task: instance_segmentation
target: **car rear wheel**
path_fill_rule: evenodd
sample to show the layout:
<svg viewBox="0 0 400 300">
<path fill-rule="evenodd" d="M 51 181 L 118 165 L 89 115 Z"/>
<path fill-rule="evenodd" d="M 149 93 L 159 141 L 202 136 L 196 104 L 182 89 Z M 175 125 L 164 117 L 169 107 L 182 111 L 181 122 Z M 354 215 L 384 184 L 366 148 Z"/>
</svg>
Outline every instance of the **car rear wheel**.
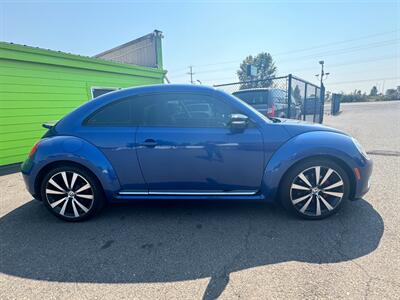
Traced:
<svg viewBox="0 0 400 300">
<path fill-rule="evenodd" d="M 56 168 L 50 171 L 44 178 L 41 185 L 41 193 L 45 206 L 56 216 L 67 221 L 80 221 L 88 219 L 100 211 L 105 202 L 101 188 L 96 178 L 85 170 L 77 167 L 66 166 Z"/>
<path fill-rule="evenodd" d="M 337 212 L 340 208 L 343 202 L 349 196 L 350 184 L 347 174 L 339 165 L 334 162 L 327 160 L 311 160 L 299 164 L 289 171 L 282 183 L 280 189 L 280 196 L 283 206 L 298 216 L 308 219 L 323 219 Z"/>
</svg>

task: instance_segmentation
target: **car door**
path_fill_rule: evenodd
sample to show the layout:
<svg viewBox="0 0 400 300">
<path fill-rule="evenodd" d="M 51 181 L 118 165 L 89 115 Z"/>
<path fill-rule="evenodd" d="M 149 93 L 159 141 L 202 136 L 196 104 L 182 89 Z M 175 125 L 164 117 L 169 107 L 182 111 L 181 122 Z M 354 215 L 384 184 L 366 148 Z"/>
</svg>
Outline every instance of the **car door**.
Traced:
<svg viewBox="0 0 400 300">
<path fill-rule="evenodd" d="M 233 131 L 229 125 L 230 115 L 238 111 L 229 104 L 212 96 L 203 94 L 177 93 L 144 95 L 140 101 L 142 118 L 141 124 L 136 133 L 137 154 L 144 178 L 148 185 L 150 194 L 252 194 L 258 192 L 261 182 L 264 164 L 263 139 L 260 130 L 251 123 L 244 131 Z"/>
<path fill-rule="evenodd" d="M 136 125 L 133 119 L 133 112 L 132 110 L 134 99 L 130 97 L 116 100 L 109 104 L 102 107 L 89 116 L 82 126 L 79 129 L 79 136 L 88 141 L 102 151 L 115 170 L 122 190 L 131 190 L 147 192 L 147 186 L 143 178 L 136 155 L 135 140 Z"/>
</svg>

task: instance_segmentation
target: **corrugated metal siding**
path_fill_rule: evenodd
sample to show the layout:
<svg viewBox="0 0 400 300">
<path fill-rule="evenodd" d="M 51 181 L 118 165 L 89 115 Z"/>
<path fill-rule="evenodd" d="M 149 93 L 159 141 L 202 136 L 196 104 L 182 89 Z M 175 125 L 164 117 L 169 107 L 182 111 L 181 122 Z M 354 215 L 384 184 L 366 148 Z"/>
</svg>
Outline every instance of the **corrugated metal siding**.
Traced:
<svg viewBox="0 0 400 300">
<path fill-rule="evenodd" d="M 163 72 L 155 73 L 150 76 L 143 69 L 135 70 L 130 66 L 129 72 L 133 74 L 118 73 L 113 66 L 109 66 L 110 72 L 104 71 L 105 65 L 101 65 L 102 71 L 88 68 L 70 67 L 55 64 L 56 58 L 52 57 L 53 64 L 38 63 L 29 57 L 29 61 L 6 59 L 7 55 L 3 55 L 0 43 L 0 165 L 5 165 L 23 161 L 33 145 L 44 133 L 45 129 L 41 127 L 42 123 L 53 120 L 58 120 L 75 108 L 91 98 L 91 87 L 125 87 L 158 83 L 163 83 Z M 43 50 L 42 56 L 46 54 L 47 50 Z M 26 53 L 27 57 L 33 53 Z M 75 59 L 72 55 L 68 59 Z M 8 44 L 6 50 L 10 51 Z M 19 52 L 21 46 L 17 46 Z"/>
<path fill-rule="evenodd" d="M 133 43 L 132 42 L 124 46 L 117 49 L 111 50 L 101 54 L 95 56 L 101 58 L 112 61 L 138 65 L 151 67 L 156 68 L 157 66 L 157 57 L 155 39 L 152 34 L 144 38 Z"/>
<path fill-rule="evenodd" d="M 162 69 L 163 64 L 162 55 L 162 41 L 163 36 L 162 32 L 158 30 L 155 30 L 151 33 L 134 40 L 116 47 L 108 50 L 96 55 L 95 57 L 105 59 L 110 61 L 119 62 L 136 65 L 155 68 Z"/>
</svg>

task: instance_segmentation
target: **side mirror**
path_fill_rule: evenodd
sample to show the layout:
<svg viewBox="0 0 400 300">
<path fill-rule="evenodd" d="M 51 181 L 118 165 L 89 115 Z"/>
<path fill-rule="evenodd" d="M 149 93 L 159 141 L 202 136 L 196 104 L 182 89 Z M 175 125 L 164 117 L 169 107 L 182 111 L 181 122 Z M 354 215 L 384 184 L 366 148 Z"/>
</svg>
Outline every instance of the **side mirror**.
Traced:
<svg viewBox="0 0 400 300">
<path fill-rule="evenodd" d="M 248 123 L 248 118 L 246 115 L 240 114 L 231 114 L 230 116 L 230 120 L 229 124 L 232 129 L 237 130 L 243 130 L 247 127 Z"/>
</svg>

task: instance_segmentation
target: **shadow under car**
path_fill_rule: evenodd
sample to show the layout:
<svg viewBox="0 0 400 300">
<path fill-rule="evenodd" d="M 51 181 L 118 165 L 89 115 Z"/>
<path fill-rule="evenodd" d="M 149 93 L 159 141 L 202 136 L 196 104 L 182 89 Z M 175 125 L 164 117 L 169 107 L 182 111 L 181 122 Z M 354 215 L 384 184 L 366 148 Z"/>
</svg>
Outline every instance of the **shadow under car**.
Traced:
<svg viewBox="0 0 400 300">
<path fill-rule="evenodd" d="M 0 218 L 1 258 L 0 271 L 6 274 L 38 280 L 65 282 L 110 283 L 167 282 L 211 277 L 204 298 L 214 298 L 221 294 L 229 281 L 229 273 L 244 269 L 290 261 L 298 261 L 318 264 L 323 263 L 336 263 L 350 260 L 369 254 L 377 248 L 384 231 L 384 223 L 378 212 L 366 200 L 347 202 L 339 213 L 331 218 L 319 221 L 310 221 L 295 219 L 276 207 L 258 202 L 225 202 L 177 201 L 138 202 L 121 205 L 110 205 L 99 217 L 83 223 L 66 223 L 49 214 L 39 201 L 31 201 Z"/>
</svg>

